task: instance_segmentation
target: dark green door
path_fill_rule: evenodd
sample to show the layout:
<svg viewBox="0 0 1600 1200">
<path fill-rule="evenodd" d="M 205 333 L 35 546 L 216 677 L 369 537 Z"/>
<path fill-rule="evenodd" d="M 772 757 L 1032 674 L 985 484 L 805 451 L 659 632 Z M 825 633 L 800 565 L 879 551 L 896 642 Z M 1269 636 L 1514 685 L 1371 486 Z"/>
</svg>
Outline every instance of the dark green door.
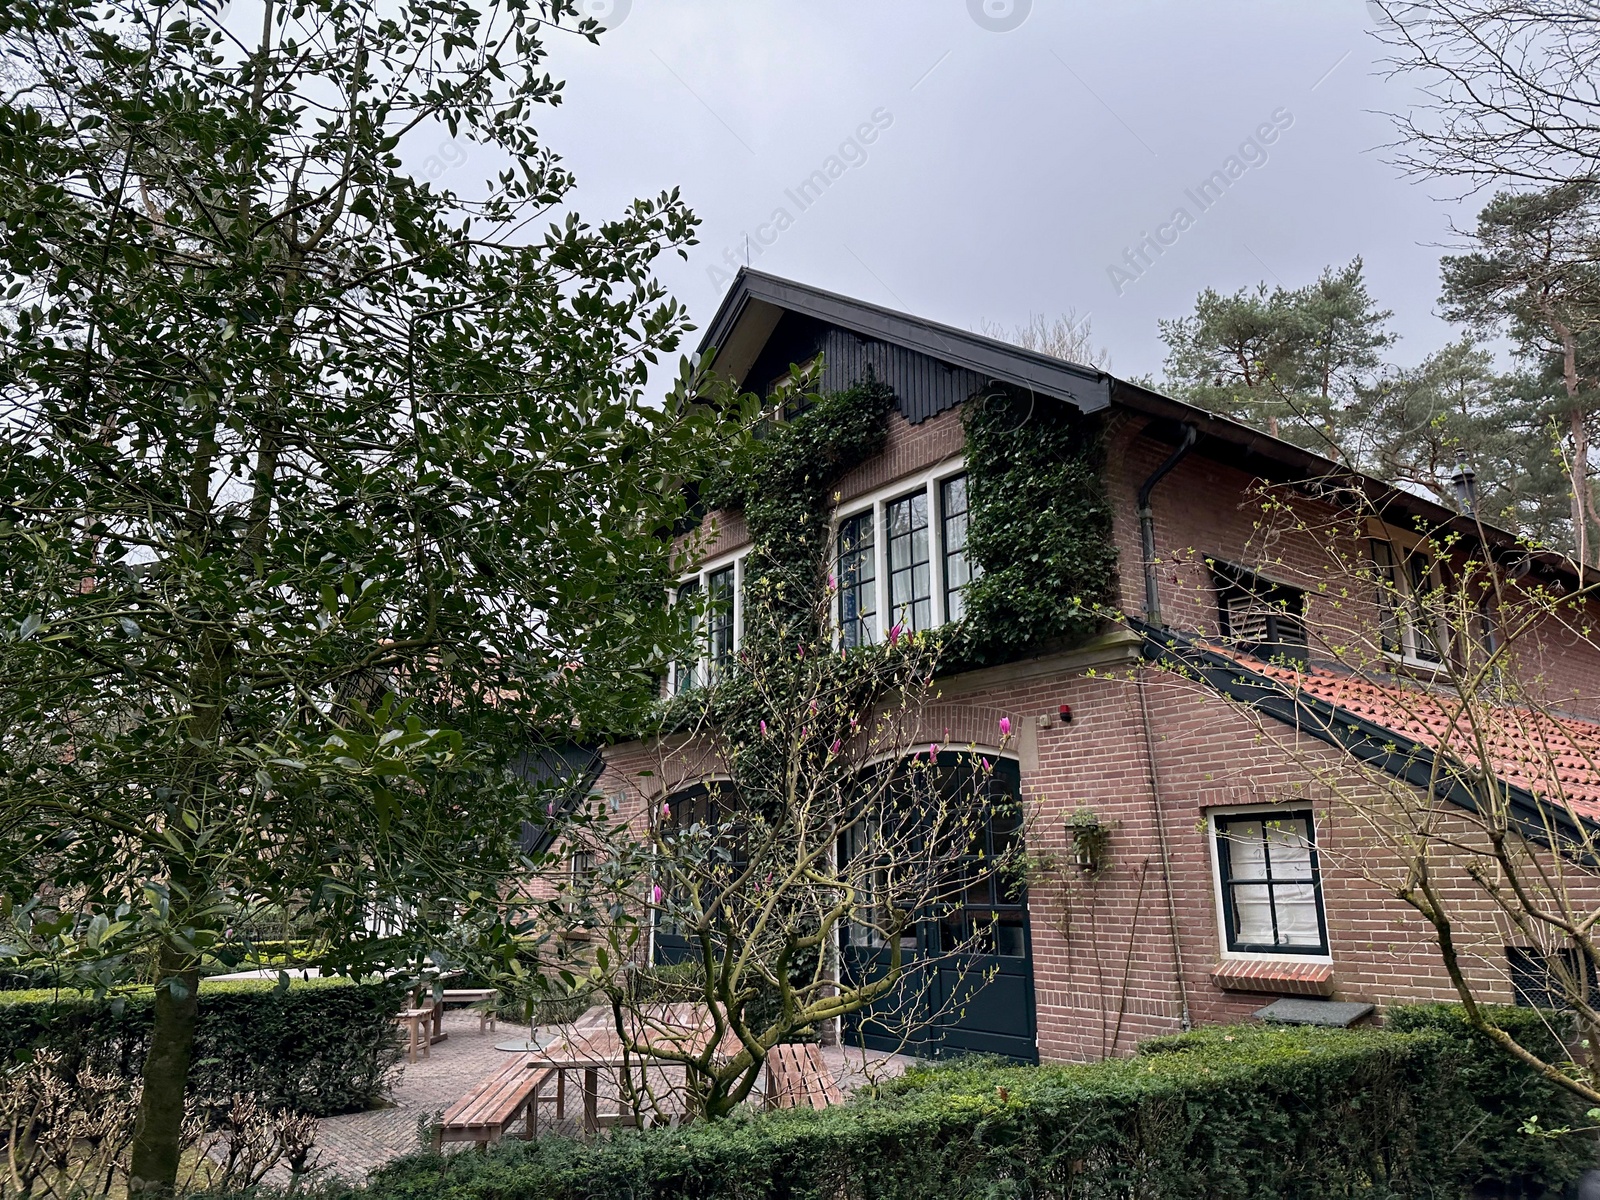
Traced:
<svg viewBox="0 0 1600 1200">
<path fill-rule="evenodd" d="M 1001 759 L 994 766 L 990 812 L 974 845 L 962 905 L 923 921 L 902 941 L 903 981 L 891 998 L 845 1020 L 848 1041 L 871 1048 L 942 1057 L 976 1053 L 1001 1055 L 1023 1061 L 1038 1061 L 1030 930 L 1025 886 L 1017 879 L 999 878 L 975 864 L 1019 845 L 1023 835 L 1019 769 L 1015 762 Z M 881 978 L 889 968 L 890 956 L 886 947 L 849 944 L 848 932 L 842 952 L 847 979 Z M 945 752 L 939 765 L 961 770 L 961 756 Z"/>
</svg>

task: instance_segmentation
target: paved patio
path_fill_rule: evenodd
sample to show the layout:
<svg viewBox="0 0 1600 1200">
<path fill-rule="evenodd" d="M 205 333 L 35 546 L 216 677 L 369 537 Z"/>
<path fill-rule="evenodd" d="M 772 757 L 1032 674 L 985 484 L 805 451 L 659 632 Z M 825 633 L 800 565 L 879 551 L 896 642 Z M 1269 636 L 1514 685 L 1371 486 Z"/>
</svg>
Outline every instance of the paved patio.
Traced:
<svg viewBox="0 0 1600 1200">
<path fill-rule="evenodd" d="M 495 1043 L 525 1037 L 526 1027 L 501 1023 L 498 1031 L 479 1032 L 477 1013 L 468 1009 L 447 1010 L 442 1021 L 447 1039 L 433 1046 L 430 1058 L 402 1065 L 391 1107 L 321 1120 L 314 1157 L 320 1171 L 354 1181 L 390 1160 L 420 1150 L 419 1123 L 430 1122 L 484 1078 L 503 1067 L 508 1054 L 494 1049 Z M 872 1078 L 898 1075 L 913 1061 L 906 1057 L 845 1047 L 823 1047 L 823 1057 L 847 1094 Z M 552 1132 L 572 1136 L 580 1132 L 572 1114 L 582 1108 L 569 1077 L 568 1119 Z M 553 1107 L 541 1111 L 540 1135 L 550 1126 Z M 541 1037 L 547 1041 L 558 1032 L 554 1027 L 540 1029 Z"/>
</svg>

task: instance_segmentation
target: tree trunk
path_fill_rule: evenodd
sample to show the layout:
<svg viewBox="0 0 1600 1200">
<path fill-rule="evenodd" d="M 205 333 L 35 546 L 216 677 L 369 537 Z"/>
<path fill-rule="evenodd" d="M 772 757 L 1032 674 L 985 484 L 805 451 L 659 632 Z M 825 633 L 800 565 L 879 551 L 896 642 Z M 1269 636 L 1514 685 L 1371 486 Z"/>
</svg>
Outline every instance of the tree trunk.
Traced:
<svg viewBox="0 0 1600 1200">
<path fill-rule="evenodd" d="M 1580 587 L 1583 583 L 1585 571 L 1589 563 L 1588 439 L 1585 415 L 1578 403 L 1580 382 L 1577 366 L 1577 338 L 1563 322 L 1552 318 L 1552 324 L 1562 341 L 1563 382 L 1571 408 L 1569 412 L 1569 429 L 1574 444 L 1571 470 L 1573 523 Z"/>
<path fill-rule="evenodd" d="M 143 1090 L 134 1135 L 128 1188 L 130 1195 L 169 1193 L 175 1188 L 179 1166 L 185 1095 L 197 1023 L 199 971 L 190 959 L 169 946 L 162 947 L 150 1046 L 143 1073 Z M 184 992 L 181 998 L 173 996 L 173 982 Z"/>
<path fill-rule="evenodd" d="M 1587 464 L 1589 450 L 1585 416 L 1582 410 L 1575 409 L 1569 415 L 1571 436 L 1573 440 L 1573 453 L 1571 482 L 1573 489 L 1573 518 L 1575 527 L 1577 554 L 1581 580 L 1583 570 L 1590 564 Z"/>
</svg>

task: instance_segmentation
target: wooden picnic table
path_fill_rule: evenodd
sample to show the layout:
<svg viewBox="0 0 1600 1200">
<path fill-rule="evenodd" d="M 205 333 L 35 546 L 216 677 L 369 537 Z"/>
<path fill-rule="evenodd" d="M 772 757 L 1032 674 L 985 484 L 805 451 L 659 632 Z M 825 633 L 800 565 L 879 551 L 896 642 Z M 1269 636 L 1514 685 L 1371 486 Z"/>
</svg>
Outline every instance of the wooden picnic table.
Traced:
<svg viewBox="0 0 1600 1200">
<path fill-rule="evenodd" d="M 559 1089 L 563 1090 L 566 1071 L 582 1071 L 583 1131 L 592 1137 L 600 1128 L 637 1124 L 633 1113 L 600 1113 L 599 1108 L 599 1072 L 623 1067 L 660 1070 L 672 1067 L 672 1063 L 637 1052 L 625 1053 L 622 1040 L 615 1028 L 591 1027 L 572 1029 L 546 1047 L 526 1057 L 530 1068 L 555 1068 Z M 697 1053 L 704 1050 L 715 1032 L 709 1020 L 697 1006 L 683 1005 L 649 1016 L 635 1041 Z M 718 1048 L 719 1053 L 732 1058 L 744 1048 L 732 1031 L 726 1032 Z"/>
</svg>

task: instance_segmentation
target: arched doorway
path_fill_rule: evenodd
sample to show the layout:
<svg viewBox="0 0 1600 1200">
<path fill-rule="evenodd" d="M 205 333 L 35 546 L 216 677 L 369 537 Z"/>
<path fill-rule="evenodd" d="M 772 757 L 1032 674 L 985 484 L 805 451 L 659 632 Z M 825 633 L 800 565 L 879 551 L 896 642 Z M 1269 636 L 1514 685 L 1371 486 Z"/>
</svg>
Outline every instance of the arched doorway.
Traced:
<svg viewBox="0 0 1600 1200">
<path fill-rule="evenodd" d="M 975 1053 L 1000 1055 L 1022 1061 L 1038 1061 L 1031 936 L 1025 883 L 1018 877 L 1000 877 L 990 871 L 970 869 L 960 904 L 924 916 L 902 940 L 903 981 L 890 998 L 845 1019 L 846 1042 L 869 1048 L 941 1057 Z M 1014 760 L 998 759 L 984 789 L 990 801 L 967 858 L 972 865 L 1020 846 L 1024 835 L 1019 766 Z M 842 929 L 842 965 L 846 979 L 872 979 L 889 970 L 890 948 L 872 944 L 852 927 Z M 945 751 L 938 756 L 939 768 L 954 775 L 970 769 L 970 754 Z"/>
</svg>

